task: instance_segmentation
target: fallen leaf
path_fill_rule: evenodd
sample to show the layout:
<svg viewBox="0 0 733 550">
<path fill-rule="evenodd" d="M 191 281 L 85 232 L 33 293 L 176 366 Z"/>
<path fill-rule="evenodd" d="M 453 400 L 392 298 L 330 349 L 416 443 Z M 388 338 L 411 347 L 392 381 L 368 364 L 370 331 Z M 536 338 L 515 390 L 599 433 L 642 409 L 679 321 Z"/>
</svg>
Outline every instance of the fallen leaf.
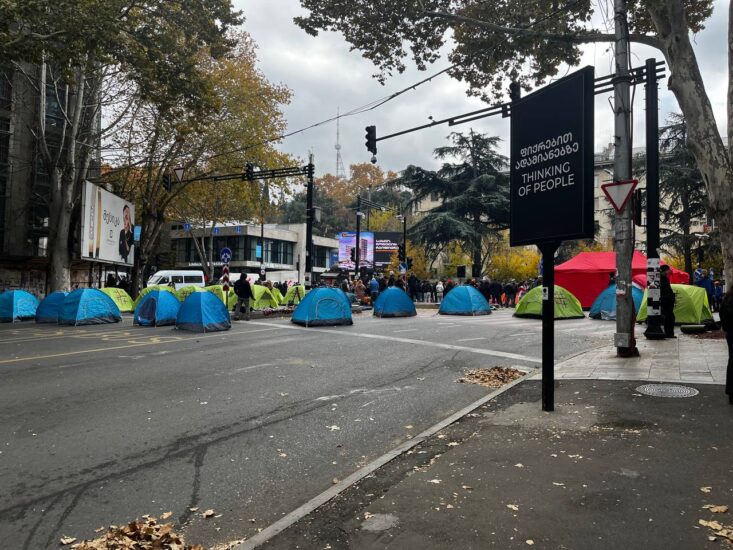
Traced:
<svg viewBox="0 0 733 550">
<path fill-rule="evenodd" d="M 726 505 L 715 505 L 709 504 L 704 506 L 703 505 L 703 509 L 707 509 L 711 511 L 713 513 L 725 513 L 728 511 L 729 507 Z"/>
<path fill-rule="evenodd" d="M 518 463 L 514 465 L 516 466 L 514 467 L 520 468 L 524 468 L 524 465 L 522 463 Z"/>
<path fill-rule="evenodd" d="M 708 527 L 716 531 L 718 531 L 722 530 L 723 526 L 719 522 L 715 521 L 708 521 L 700 519 L 698 522 L 700 525 Z"/>
<path fill-rule="evenodd" d="M 466 485 L 462 485 L 462 489 L 470 491 L 474 489 L 472 488 L 474 487 Z"/>
<path fill-rule="evenodd" d="M 441 482 L 441 480 L 439 479 L 432 479 L 427 481 L 429 482 L 427 483 L 440 484 Z"/>
<path fill-rule="evenodd" d="M 405 425 L 407 426 L 403 426 L 407 429 L 413 429 L 413 425 Z"/>
<path fill-rule="evenodd" d="M 443 439 L 447 437 L 445 434 L 441 434 L 436 437 L 439 439 Z"/>
<path fill-rule="evenodd" d="M 341 428 L 336 425 L 327 426 L 327 427 L 330 431 L 334 431 L 341 430 L 339 429 Z"/>
<path fill-rule="evenodd" d="M 453 505 L 449 504 L 447 504 L 446 507 L 448 509 L 453 509 L 454 507 Z"/>
<path fill-rule="evenodd" d="M 339 482 L 338 478 L 333 478 L 332 480 L 332 484 L 334 484 L 334 485 L 339 483 Z"/>
<path fill-rule="evenodd" d="M 213 517 L 215 514 L 214 510 L 212 509 L 207 509 L 202 513 L 202 517 L 207 518 Z"/>
<path fill-rule="evenodd" d="M 190 510 L 189 511 L 191 512 L 195 512 L 200 508 L 196 507 L 192 507 L 188 509 Z"/>
<path fill-rule="evenodd" d="M 528 539 L 525 541 L 527 545 L 534 545 L 534 541 L 532 539 Z"/>
<path fill-rule="evenodd" d="M 507 504 L 507 508 L 508 508 L 514 511 L 518 511 L 519 509 L 518 505 L 512 504 Z"/>
<path fill-rule="evenodd" d="M 712 489 L 712 487 L 710 486 L 703 486 L 705 487 L 700 487 L 700 491 L 704 493 L 710 493 Z"/>
<path fill-rule="evenodd" d="M 170 512 L 166 512 L 161 515 L 161 520 L 163 520 L 167 519 L 172 516 L 172 512 L 168 511 Z"/>
<path fill-rule="evenodd" d="M 287 455 L 287 454 L 283 452 L 282 452 L 278 454 L 278 456 L 283 458 L 288 456 Z"/>
<path fill-rule="evenodd" d="M 708 536 L 708 540 L 711 542 L 715 541 L 717 540 L 715 536 Z"/>
<path fill-rule="evenodd" d="M 450 447 L 454 447 L 459 445 L 459 443 L 457 442 L 449 442 L 448 445 Z"/>
<path fill-rule="evenodd" d="M 60 540 L 61 545 L 68 545 L 74 543 L 77 539 L 74 537 L 66 536 L 62 536 Z"/>
<path fill-rule="evenodd" d="M 373 517 L 374 514 L 371 513 L 367 511 L 364 514 L 364 518 L 365 520 L 370 518 Z"/>
<path fill-rule="evenodd" d="M 558 486 L 564 486 L 564 483 L 560 482 L 553 482 L 552 481 L 553 485 Z"/>
</svg>

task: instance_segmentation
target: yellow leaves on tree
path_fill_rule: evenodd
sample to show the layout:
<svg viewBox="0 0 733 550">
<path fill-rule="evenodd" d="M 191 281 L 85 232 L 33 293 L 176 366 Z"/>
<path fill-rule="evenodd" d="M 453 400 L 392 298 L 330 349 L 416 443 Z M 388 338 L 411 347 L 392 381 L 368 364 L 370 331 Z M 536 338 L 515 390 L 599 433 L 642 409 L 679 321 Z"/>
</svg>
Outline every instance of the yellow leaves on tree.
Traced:
<svg viewBox="0 0 733 550">
<path fill-rule="evenodd" d="M 493 279 L 501 281 L 507 281 L 511 279 L 515 279 L 519 281 L 537 277 L 539 268 L 540 255 L 535 247 L 509 247 L 507 241 L 501 240 L 495 247 L 493 252 L 490 257 L 488 269 L 488 275 Z"/>
<path fill-rule="evenodd" d="M 359 192 L 364 191 L 370 186 L 375 187 L 395 178 L 397 174 L 393 172 L 385 172 L 377 166 L 370 163 L 360 163 L 350 165 L 350 176 L 347 178 L 341 178 L 329 173 L 325 174 L 316 180 L 316 185 L 319 190 L 338 202 L 343 206 L 347 206 L 354 202 Z"/>
</svg>

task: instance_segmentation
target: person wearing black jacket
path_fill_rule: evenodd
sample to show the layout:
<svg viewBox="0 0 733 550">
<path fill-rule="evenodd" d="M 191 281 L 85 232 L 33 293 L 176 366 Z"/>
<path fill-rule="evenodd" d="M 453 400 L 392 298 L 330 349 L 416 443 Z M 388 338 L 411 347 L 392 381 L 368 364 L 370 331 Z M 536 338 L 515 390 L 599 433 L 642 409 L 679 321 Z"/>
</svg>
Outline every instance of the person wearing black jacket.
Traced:
<svg viewBox="0 0 733 550">
<path fill-rule="evenodd" d="M 675 300 L 675 295 L 669 279 L 670 268 L 667 264 L 660 267 L 661 276 L 660 281 L 660 292 L 661 312 L 663 319 L 664 330 L 666 338 L 677 338 L 674 334 L 675 316 L 674 312 Z"/>
<path fill-rule="evenodd" d="M 733 286 L 731 286 L 722 299 L 720 310 L 720 319 L 722 328 L 725 333 L 728 349 L 728 360 L 726 374 L 726 393 L 731 404 L 733 404 Z"/>
<path fill-rule="evenodd" d="M 254 297 L 250 284 L 245 275 L 243 273 L 238 280 L 234 284 L 234 291 L 238 298 L 236 303 L 234 316 L 235 320 L 241 320 L 241 308 L 244 307 L 244 317 L 248 322 L 250 319 L 250 299 Z"/>
</svg>

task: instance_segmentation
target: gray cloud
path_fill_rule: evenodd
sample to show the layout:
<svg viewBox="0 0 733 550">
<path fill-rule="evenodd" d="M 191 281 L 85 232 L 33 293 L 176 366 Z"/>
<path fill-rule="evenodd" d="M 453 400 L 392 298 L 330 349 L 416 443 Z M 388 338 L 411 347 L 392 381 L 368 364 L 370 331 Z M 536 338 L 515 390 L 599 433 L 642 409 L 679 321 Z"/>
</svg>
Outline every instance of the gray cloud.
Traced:
<svg viewBox="0 0 733 550">
<path fill-rule="evenodd" d="M 304 12 L 296 0 L 234 0 L 235 7 L 244 11 L 247 20 L 244 26 L 259 45 L 260 68 L 271 81 L 286 83 L 294 92 L 293 102 L 284 109 L 290 132 L 336 115 L 337 106 L 343 112 L 379 99 L 417 82 L 449 65 L 444 58 L 424 73 L 410 67 L 404 74 L 393 77 L 383 87 L 373 77 L 375 70 L 372 64 L 353 51 L 339 34 L 323 33 L 314 39 L 294 25 L 293 17 Z M 465 85 L 442 74 L 431 82 L 405 94 L 375 110 L 341 120 L 342 155 L 345 165 L 370 160 L 364 145 L 364 126 L 376 123 L 379 136 L 428 122 L 430 114 L 437 119 L 487 106 L 482 101 L 465 96 Z M 437 163 L 432 157 L 432 149 L 445 144 L 445 138 L 451 130 L 473 130 L 500 136 L 504 141 L 501 152 L 508 154 L 509 120 L 493 117 L 452 128 L 441 126 L 378 143 L 378 164 L 385 169 L 399 171 L 411 164 L 437 168 Z M 716 0 L 715 10 L 704 31 L 695 37 L 695 49 L 721 132 L 725 130 L 727 24 L 725 0 Z M 336 124 L 331 123 L 288 138 L 279 146 L 282 150 L 303 159 L 311 149 L 315 154 L 318 173 L 335 172 L 335 156 Z M 607 96 L 596 96 L 596 151 L 613 140 L 613 119 Z M 597 76 L 609 74 L 613 61 L 606 45 L 585 46 L 582 65 L 595 64 Z M 635 96 L 634 146 L 644 146 L 644 89 L 640 86 Z M 675 99 L 664 82 L 660 87 L 660 122 L 671 112 L 679 110 Z M 658 52 L 645 46 L 633 45 L 633 65 L 641 65 L 647 57 L 663 58 Z"/>
</svg>

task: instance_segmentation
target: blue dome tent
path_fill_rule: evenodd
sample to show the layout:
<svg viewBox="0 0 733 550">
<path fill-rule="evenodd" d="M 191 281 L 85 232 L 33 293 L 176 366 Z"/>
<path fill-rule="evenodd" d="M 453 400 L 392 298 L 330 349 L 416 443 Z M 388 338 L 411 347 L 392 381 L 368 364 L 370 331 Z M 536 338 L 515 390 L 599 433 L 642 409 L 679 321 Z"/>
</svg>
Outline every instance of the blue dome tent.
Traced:
<svg viewBox="0 0 733 550">
<path fill-rule="evenodd" d="M 135 309 L 133 323 L 142 326 L 155 326 L 174 325 L 181 305 L 177 297 L 173 293 L 164 291 L 154 290 L 144 296 Z"/>
<path fill-rule="evenodd" d="M 226 306 L 216 295 L 210 292 L 194 292 L 187 297 L 181 305 L 176 318 L 176 328 L 196 332 L 209 332 L 230 330 L 231 326 L 230 316 Z"/>
<path fill-rule="evenodd" d="M 471 286 L 459 286 L 452 289 L 444 298 L 441 303 L 439 310 L 439 314 L 448 315 L 487 315 L 491 313 L 491 307 L 483 296 L 478 290 Z"/>
<path fill-rule="evenodd" d="M 390 287 L 379 293 L 374 305 L 374 316 L 381 317 L 408 317 L 417 315 L 416 309 L 415 305 L 406 292 L 399 288 L 395 287 Z"/>
<path fill-rule="evenodd" d="M 312 290 L 302 299 L 294 311 L 291 319 L 293 323 L 305 326 L 323 326 L 352 325 L 351 304 L 343 291 L 339 289 L 319 287 Z"/>
<path fill-rule="evenodd" d="M 616 320 L 616 308 L 617 304 L 616 293 L 616 285 L 614 284 L 609 286 L 603 291 L 599 295 L 594 301 L 589 312 L 589 317 L 594 319 L 611 320 Z M 635 314 L 638 312 L 641 305 L 644 293 L 641 289 L 631 284 L 632 292 L 632 297 L 634 306 Z"/>
<path fill-rule="evenodd" d="M 40 303 L 36 311 L 35 319 L 37 323 L 57 323 L 62 306 L 67 293 L 62 291 L 55 291 L 45 297 Z"/>
<path fill-rule="evenodd" d="M 59 312 L 59 324 L 66 325 L 88 325 L 121 322 L 121 315 L 119 309 L 112 299 L 98 289 L 85 288 L 75 290 L 66 296 Z"/>
<path fill-rule="evenodd" d="M 37 298 L 31 294 L 23 290 L 4 291 L 0 296 L 0 322 L 12 322 L 22 320 L 31 319 L 35 317 L 36 312 L 39 302 Z"/>
</svg>

